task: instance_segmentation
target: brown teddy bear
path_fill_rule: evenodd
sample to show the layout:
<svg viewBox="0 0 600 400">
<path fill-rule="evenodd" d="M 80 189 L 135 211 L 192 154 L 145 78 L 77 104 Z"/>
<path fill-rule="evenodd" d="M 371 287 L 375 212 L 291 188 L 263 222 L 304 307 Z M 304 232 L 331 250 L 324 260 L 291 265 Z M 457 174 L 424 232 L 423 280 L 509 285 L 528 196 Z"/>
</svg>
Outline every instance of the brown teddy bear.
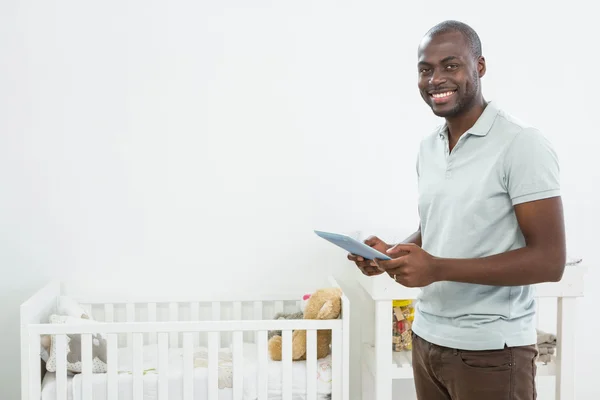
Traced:
<svg viewBox="0 0 600 400">
<path fill-rule="evenodd" d="M 340 316 L 342 306 L 341 301 L 342 291 L 338 288 L 324 288 L 317 291 L 311 295 L 306 304 L 303 319 L 316 319 L 321 320 L 332 319 L 336 319 Z M 306 330 L 294 330 L 292 336 L 292 361 L 306 360 Z M 331 330 L 317 330 L 317 359 L 323 358 L 329 355 L 331 340 Z M 279 335 L 275 335 L 269 339 L 269 351 L 271 359 L 275 361 L 282 361 L 282 337 Z"/>
</svg>

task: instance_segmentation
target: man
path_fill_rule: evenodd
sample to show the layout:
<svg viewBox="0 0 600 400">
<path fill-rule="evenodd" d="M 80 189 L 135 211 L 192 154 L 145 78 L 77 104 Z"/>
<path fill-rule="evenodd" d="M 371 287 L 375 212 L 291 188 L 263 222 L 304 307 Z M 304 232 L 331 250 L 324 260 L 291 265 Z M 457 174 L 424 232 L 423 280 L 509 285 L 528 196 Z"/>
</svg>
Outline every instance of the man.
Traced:
<svg viewBox="0 0 600 400">
<path fill-rule="evenodd" d="M 436 115 L 445 119 L 445 124 L 421 142 L 417 163 L 420 228 L 402 243 L 392 246 L 375 237 L 365 240 L 367 244 L 389 255 L 393 259 L 368 261 L 354 255 L 348 255 L 365 274 L 371 276 L 386 273 L 403 286 L 423 288 L 416 306 L 413 328 L 413 365 L 417 395 L 420 400 L 466 400 L 535 399 L 536 332 L 534 322 L 535 304 L 531 284 L 561 280 L 565 263 L 565 235 L 559 181 L 559 165 L 553 148 L 537 130 L 516 120 L 483 97 L 480 81 L 487 71 L 478 35 L 467 25 L 454 21 L 446 21 L 432 28 L 424 37 L 418 48 L 418 87 L 422 97 Z"/>
</svg>

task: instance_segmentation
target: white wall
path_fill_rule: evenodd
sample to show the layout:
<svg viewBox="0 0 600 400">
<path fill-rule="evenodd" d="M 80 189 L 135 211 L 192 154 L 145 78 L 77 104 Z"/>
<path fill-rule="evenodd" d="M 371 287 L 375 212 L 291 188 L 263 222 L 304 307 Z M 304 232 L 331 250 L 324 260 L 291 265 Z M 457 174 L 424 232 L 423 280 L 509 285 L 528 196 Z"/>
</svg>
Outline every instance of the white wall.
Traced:
<svg viewBox="0 0 600 400">
<path fill-rule="evenodd" d="M 599 193 L 597 94 L 596 18 L 586 0 L 564 1 L 558 7 L 545 2 L 503 1 L 483 11 L 480 2 L 316 1 L 216 1 L 162 2 L 3 1 L 0 6 L 0 246 L 2 309 L 0 320 L 4 356 L 0 368 L 2 398 L 18 398 L 18 305 L 49 277 L 81 282 L 85 286 L 138 291 L 223 291 L 251 285 L 257 290 L 284 285 L 303 291 L 323 284 L 331 271 L 343 275 L 352 299 L 358 299 L 345 255 L 312 234 L 314 228 L 377 233 L 390 240 L 401 239 L 417 227 L 415 157 L 419 140 L 437 124 L 416 90 L 416 45 L 427 28 L 444 19 L 455 18 L 470 23 L 480 33 L 489 68 L 483 83 L 486 97 L 541 128 L 555 145 L 561 159 L 569 250 L 598 265 L 595 240 L 600 214 L 596 205 Z M 577 387 L 578 399 L 595 399 L 600 395 L 592 368 L 600 357 L 597 341 L 600 273 L 594 269 L 589 276 L 586 298 L 579 302 Z M 360 325 L 360 315 L 354 313 L 353 328 Z"/>
</svg>

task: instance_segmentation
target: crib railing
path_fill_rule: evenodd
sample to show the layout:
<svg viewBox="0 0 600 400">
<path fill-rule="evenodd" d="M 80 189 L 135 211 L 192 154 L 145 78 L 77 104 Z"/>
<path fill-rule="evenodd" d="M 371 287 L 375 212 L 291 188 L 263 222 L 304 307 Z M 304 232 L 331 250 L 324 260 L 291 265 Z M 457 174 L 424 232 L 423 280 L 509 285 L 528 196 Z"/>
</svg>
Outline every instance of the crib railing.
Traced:
<svg viewBox="0 0 600 400">
<path fill-rule="evenodd" d="M 331 400 L 345 400 L 349 398 L 348 378 L 349 374 L 349 301 L 342 295 L 342 318 L 335 320 L 274 320 L 274 315 L 279 312 L 299 312 L 300 302 L 297 297 L 272 295 L 257 300 L 227 297 L 223 299 L 172 299 L 150 298 L 143 299 L 81 298 L 73 297 L 100 323 L 64 324 L 48 324 L 48 316 L 54 312 L 55 299 L 62 294 L 61 283 L 52 281 L 21 305 L 21 358 L 22 399 L 39 399 L 41 395 L 41 375 L 40 340 L 42 335 L 54 335 L 56 348 L 55 390 L 57 400 L 66 400 L 69 392 L 67 372 L 67 335 L 81 334 L 81 399 L 92 399 L 93 390 L 92 355 L 93 335 L 100 334 L 107 340 L 106 385 L 107 399 L 118 399 L 119 383 L 118 359 L 120 348 L 129 347 L 132 357 L 131 372 L 132 396 L 133 400 L 142 400 L 144 393 L 144 344 L 153 345 L 158 354 L 156 377 L 159 400 L 168 399 L 169 393 L 169 360 L 169 348 L 181 348 L 183 352 L 182 394 L 184 400 L 191 400 L 198 389 L 194 387 L 194 351 L 199 345 L 208 349 L 207 377 L 207 394 L 203 398 L 217 400 L 219 395 L 219 349 L 231 344 L 233 371 L 233 400 L 243 399 L 244 377 L 244 343 L 251 342 L 256 344 L 256 387 L 258 399 L 267 399 L 269 367 L 268 332 L 282 331 L 282 375 L 281 392 L 283 400 L 292 400 L 293 391 L 292 330 L 307 330 L 306 379 L 306 399 L 317 400 L 317 330 L 331 330 Z M 334 279 L 330 278 L 333 285 L 338 286 Z"/>
<path fill-rule="evenodd" d="M 300 309 L 300 301 L 295 299 L 291 300 L 209 301 L 176 301 L 162 302 L 155 299 L 148 299 L 151 301 L 128 301 L 104 303 L 99 299 L 92 303 L 81 303 L 82 307 L 92 315 L 96 321 L 113 322 L 199 321 L 242 320 L 256 320 L 271 319 L 279 312 L 292 312 Z M 178 347 L 182 339 L 181 335 L 175 332 L 169 335 L 169 348 Z M 207 345 L 207 337 L 199 332 L 193 335 L 194 346 Z M 130 333 L 123 337 L 119 336 L 119 346 L 132 346 L 132 334 Z M 156 333 L 146 333 L 143 344 L 157 344 L 157 338 Z M 256 342 L 255 332 L 244 332 L 244 339 Z M 218 337 L 225 340 L 224 345 L 230 344 L 231 338 Z"/>
<path fill-rule="evenodd" d="M 268 359 L 267 338 L 268 330 L 282 330 L 282 357 L 283 371 L 282 394 L 284 400 L 292 400 L 292 330 L 302 329 L 307 331 L 307 398 L 316 400 L 316 330 L 332 330 L 332 400 L 341 399 L 342 357 L 342 320 L 265 320 L 231 321 L 133 322 L 72 325 L 38 324 L 29 325 L 30 350 L 39 348 L 40 335 L 56 335 L 57 356 L 56 387 L 58 400 L 67 399 L 66 334 L 81 334 L 82 368 L 82 396 L 83 400 L 92 399 L 92 334 L 106 334 L 108 348 L 107 361 L 107 390 L 109 399 L 117 398 L 117 333 L 131 334 L 133 361 L 133 400 L 143 400 L 143 334 L 148 333 L 156 334 L 158 346 L 158 382 L 159 400 L 168 399 L 168 334 L 179 333 L 183 334 L 183 400 L 192 400 L 194 387 L 193 372 L 193 333 L 208 332 L 208 400 L 218 400 L 218 334 L 222 332 L 233 332 L 233 400 L 241 400 L 243 387 L 243 332 L 254 332 L 258 338 L 258 386 L 259 399 L 267 399 L 268 371 L 266 367 Z M 31 381 L 29 399 L 39 399 L 41 391 L 40 366 L 39 352 L 31 351 L 29 360 Z"/>
</svg>

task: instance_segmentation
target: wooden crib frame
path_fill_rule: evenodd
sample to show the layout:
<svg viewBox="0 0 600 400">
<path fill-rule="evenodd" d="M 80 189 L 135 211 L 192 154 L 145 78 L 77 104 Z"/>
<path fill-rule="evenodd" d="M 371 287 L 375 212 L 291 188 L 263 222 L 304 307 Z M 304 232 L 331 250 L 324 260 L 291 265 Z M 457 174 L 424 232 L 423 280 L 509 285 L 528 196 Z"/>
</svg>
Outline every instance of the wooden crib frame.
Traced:
<svg viewBox="0 0 600 400">
<path fill-rule="evenodd" d="M 398 379 L 413 379 L 411 352 L 392 352 L 392 299 L 416 299 L 419 293 L 419 289 L 403 287 L 385 275 L 369 278 L 357 272 L 357 276 L 367 302 L 374 307 L 374 324 L 364 323 L 361 341 L 361 370 L 363 382 L 363 400 L 392 400 L 392 381 Z M 556 354 L 551 363 L 545 364 L 538 363 L 537 376 L 555 376 L 555 400 L 570 400 L 575 398 L 575 322 L 576 298 L 584 296 L 584 278 L 587 268 L 580 264 L 566 267 L 562 280 L 556 283 L 547 283 L 536 285 L 536 298 L 553 298 L 557 304 L 557 343 Z M 368 311 L 360 313 L 364 315 L 369 315 Z M 371 325 L 374 329 L 370 330 Z"/>
<path fill-rule="evenodd" d="M 268 353 L 267 331 L 272 330 L 281 330 L 283 339 L 282 362 L 282 399 L 292 400 L 292 368 L 291 347 L 292 330 L 301 329 L 307 330 L 307 377 L 316 377 L 316 331 L 323 329 L 332 330 L 332 400 L 349 400 L 349 333 L 350 303 L 346 296 L 342 295 L 342 316 L 335 320 L 283 320 L 263 319 L 263 304 L 273 304 L 275 312 L 282 311 L 284 302 L 298 302 L 298 293 L 287 295 L 256 295 L 252 298 L 232 295 L 222 299 L 185 298 L 181 299 L 90 297 L 73 298 L 86 309 L 101 309 L 105 317 L 97 324 L 85 324 L 69 325 L 47 323 L 48 317 L 56 309 L 56 299 L 67 292 L 61 282 L 53 281 L 44 286 L 21 305 L 21 400 L 39 400 L 41 393 L 42 374 L 40 351 L 40 336 L 46 334 L 56 335 L 57 352 L 64 355 L 57 358 L 56 387 L 58 400 L 67 399 L 66 344 L 66 334 L 81 333 L 82 355 L 82 389 L 83 399 L 92 399 L 92 334 L 106 334 L 108 343 L 107 382 L 108 398 L 117 398 L 117 365 L 109 361 L 117 355 L 118 335 L 126 336 L 127 343 L 133 346 L 133 399 L 143 399 L 143 355 L 144 335 L 154 338 L 158 344 L 158 388 L 160 400 L 167 398 L 168 368 L 159 368 L 167 363 L 166 356 L 169 347 L 178 347 L 180 337 L 183 342 L 183 391 L 185 400 L 193 399 L 193 349 L 196 333 L 206 332 L 208 336 L 208 400 L 218 400 L 218 358 L 219 337 L 222 332 L 231 332 L 233 349 L 233 400 L 242 400 L 243 364 L 239 356 L 242 352 L 243 335 L 252 332 L 256 335 L 258 352 L 258 400 L 267 399 L 267 372 Z M 316 379 L 307 379 L 307 400 L 316 399 L 317 394 Z M 207 304 L 212 310 L 212 318 L 205 320 L 198 318 L 199 304 Z M 252 319 L 242 319 L 242 303 L 249 303 L 253 308 Z M 168 305 L 168 314 L 166 320 L 157 319 L 157 304 Z M 181 320 L 178 315 L 179 308 L 184 303 L 191 311 L 189 320 Z M 114 310 L 117 305 L 126 307 L 126 321 L 119 321 Z M 233 318 L 225 319 L 220 312 L 224 303 L 232 306 Z M 145 308 L 148 317 L 143 321 L 135 317 L 135 309 Z M 335 279 L 330 278 L 331 286 L 339 287 Z"/>
</svg>

